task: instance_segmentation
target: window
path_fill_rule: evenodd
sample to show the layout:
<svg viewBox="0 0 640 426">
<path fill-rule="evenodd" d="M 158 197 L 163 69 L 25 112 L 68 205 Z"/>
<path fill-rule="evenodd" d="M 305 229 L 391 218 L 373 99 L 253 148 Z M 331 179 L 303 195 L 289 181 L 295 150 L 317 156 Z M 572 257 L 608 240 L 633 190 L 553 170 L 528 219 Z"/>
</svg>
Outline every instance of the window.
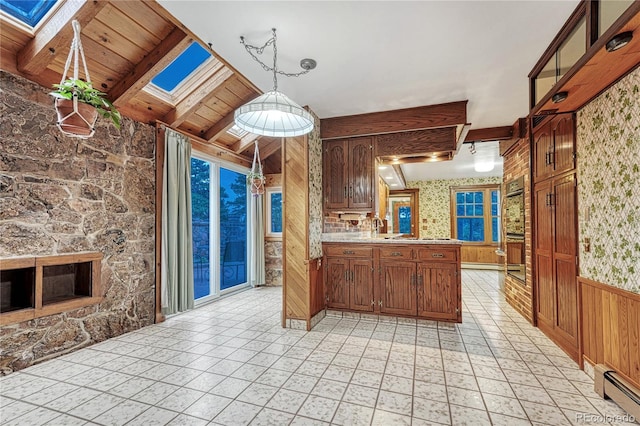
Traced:
<svg viewBox="0 0 640 426">
<path fill-rule="evenodd" d="M 265 210 L 266 214 L 265 227 L 266 229 L 265 236 L 268 237 L 282 238 L 282 189 L 279 187 L 267 187 L 265 192 L 266 196 L 266 206 Z"/>
<path fill-rule="evenodd" d="M 15 18 L 31 27 L 35 27 L 52 8 L 56 4 L 57 0 L 0 0 L 0 10 Z"/>
<path fill-rule="evenodd" d="M 478 186 L 451 187 L 452 223 L 452 236 L 463 241 L 486 244 L 496 244 L 500 242 L 500 190 L 498 185 L 482 185 Z"/>
<path fill-rule="evenodd" d="M 191 157 L 192 230 L 193 234 L 194 296 L 196 302 L 209 300 L 222 294 L 227 290 L 236 289 L 247 284 L 247 258 L 249 225 L 248 220 L 248 190 L 246 182 L 246 171 L 240 168 L 211 161 L 203 157 Z"/>
</svg>

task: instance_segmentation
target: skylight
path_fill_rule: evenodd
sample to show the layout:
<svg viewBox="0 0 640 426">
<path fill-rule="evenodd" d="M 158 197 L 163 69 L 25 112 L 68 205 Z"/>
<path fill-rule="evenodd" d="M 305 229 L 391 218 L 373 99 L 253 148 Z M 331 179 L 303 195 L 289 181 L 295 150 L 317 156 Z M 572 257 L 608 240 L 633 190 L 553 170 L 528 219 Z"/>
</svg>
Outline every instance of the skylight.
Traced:
<svg viewBox="0 0 640 426">
<path fill-rule="evenodd" d="M 205 49 L 197 42 L 194 42 L 170 64 L 154 78 L 152 79 L 152 83 L 167 92 L 171 92 L 194 71 L 208 59 L 212 56 L 210 52 Z"/>
<path fill-rule="evenodd" d="M 228 133 L 238 138 L 241 138 L 248 134 L 249 132 L 240 128 L 236 125 L 234 124 L 231 128 L 227 130 L 227 134 Z"/>
<path fill-rule="evenodd" d="M 15 18 L 33 28 L 37 25 L 40 21 L 55 4 L 58 0 L 0 0 L 0 10 Z"/>
</svg>

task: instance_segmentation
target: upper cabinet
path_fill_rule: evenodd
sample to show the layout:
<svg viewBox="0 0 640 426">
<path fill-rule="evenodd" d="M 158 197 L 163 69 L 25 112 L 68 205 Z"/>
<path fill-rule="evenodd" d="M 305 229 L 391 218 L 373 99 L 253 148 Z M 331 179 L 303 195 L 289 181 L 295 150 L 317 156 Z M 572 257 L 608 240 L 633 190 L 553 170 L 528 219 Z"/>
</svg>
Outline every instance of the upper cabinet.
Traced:
<svg viewBox="0 0 640 426">
<path fill-rule="evenodd" d="M 637 35 L 637 31 L 640 27 L 640 2 L 631 0 L 597 0 L 589 1 L 583 0 L 578 5 L 568 20 L 550 44 L 529 75 L 530 83 L 530 105 L 532 115 L 576 111 L 620 78 L 637 66 L 637 53 L 640 47 L 640 39 Z"/>
<path fill-rule="evenodd" d="M 324 141 L 323 162 L 324 172 L 323 180 L 324 190 L 325 210 L 344 210 L 373 211 L 374 206 L 375 180 L 373 137 L 360 137 L 356 138 Z"/>
<path fill-rule="evenodd" d="M 571 170 L 575 168 L 575 123 L 573 114 L 569 113 L 567 114 L 560 114 L 537 126 L 533 132 L 534 156 L 534 180 L 537 181 Z"/>
</svg>

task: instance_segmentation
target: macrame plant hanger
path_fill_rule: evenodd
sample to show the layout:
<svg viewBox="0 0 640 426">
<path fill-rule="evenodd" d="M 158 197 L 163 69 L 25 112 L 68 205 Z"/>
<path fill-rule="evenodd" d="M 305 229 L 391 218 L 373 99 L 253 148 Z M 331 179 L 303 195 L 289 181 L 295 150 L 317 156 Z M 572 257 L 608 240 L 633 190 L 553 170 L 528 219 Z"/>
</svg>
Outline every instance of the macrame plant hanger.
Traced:
<svg viewBox="0 0 640 426">
<path fill-rule="evenodd" d="M 259 154 L 258 141 L 255 141 L 254 156 L 251 171 L 251 176 L 250 189 L 252 194 L 256 197 L 264 193 L 264 178 L 260 156 Z"/>
<path fill-rule="evenodd" d="M 78 97 L 75 92 L 71 100 L 56 98 L 55 103 L 58 114 L 58 119 L 57 126 L 64 134 L 75 137 L 88 138 L 92 136 L 95 132 L 95 124 L 98 113 L 92 106 L 78 102 Z M 60 84 L 64 84 L 67 76 L 73 59 L 73 80 L 78 80 L 79 76 L 79 62 L 81 58 L 87 85 L 91 85 L 90 75 L 88 70 L 80 35 L 81 28 L 78 20 L 73 20 L 72 25 L 74 32 L 74 37 L 72 41 L 70 50 Z M 65 107 L 68 102 L 72 104 Z"/>
</svg>

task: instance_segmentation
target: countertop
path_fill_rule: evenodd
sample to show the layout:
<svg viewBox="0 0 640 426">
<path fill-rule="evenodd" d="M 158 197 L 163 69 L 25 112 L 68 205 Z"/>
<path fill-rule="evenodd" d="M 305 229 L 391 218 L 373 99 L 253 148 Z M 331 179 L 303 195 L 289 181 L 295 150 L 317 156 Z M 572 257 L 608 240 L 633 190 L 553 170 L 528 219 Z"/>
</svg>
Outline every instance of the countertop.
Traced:
<svg viewBox="0 0 640 426">
<path fill-rule="evenodd" d="M 321 241 L 325 243 L 355 243 L 378 244 L 408 244 L 412 245 L 416 244 L 425 245 L 433 245 L 437 244 L 444 245 L 462 245 L 462 241 L 455 239 L 419 239 L 405 238 L 399 237 L 403 234 L 378 234 L 376 237 L 367 232 L 365 233 L 323 233 Z"/>
</svg>

